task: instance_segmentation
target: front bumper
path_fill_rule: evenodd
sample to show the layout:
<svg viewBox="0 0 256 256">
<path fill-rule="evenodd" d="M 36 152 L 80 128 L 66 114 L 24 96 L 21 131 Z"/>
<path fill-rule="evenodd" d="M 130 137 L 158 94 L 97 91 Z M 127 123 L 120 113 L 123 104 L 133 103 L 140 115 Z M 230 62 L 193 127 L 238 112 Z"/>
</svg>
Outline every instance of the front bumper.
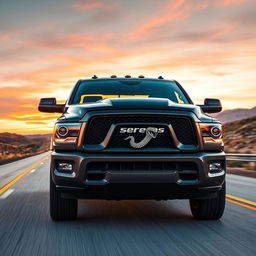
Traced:
<svg viewBox="0 0 256 256">
<path fill-rule="evenodd" d="M 221 188 L 225 178 L 225 152 L 203 152 L 180 154 L 117 154 L 100 154 L 76 152 L 52 152 L 51 167 L 51 175 L 57 188 L 62 194 L 63 197 L 79 198 L 104 199 L 175 199 L 204 198 L 214 197 Z M 155 170 L 151 171 L 139 170 L 134 171 L 126 170 L 108 170 L 102 179 L 88 179 L 88 172 L 87 167 L 89 163 L 120 162 L 142 163 L 147 162 L 165 162 L 194 163 L 196 167 L 197 178 L 189 179 L 181 179 L 181 173 L 189 172 L 185 170 Z M 57 163 L 60 161 L 67 161 L 73 163 L 73 172 L 70 174 L 62 173 L 57 170 Z M 220 161 L 223 165 L 222 171 L 212 174 L 209 169 L 209 164 L 215 161 Z"/>
</svg>

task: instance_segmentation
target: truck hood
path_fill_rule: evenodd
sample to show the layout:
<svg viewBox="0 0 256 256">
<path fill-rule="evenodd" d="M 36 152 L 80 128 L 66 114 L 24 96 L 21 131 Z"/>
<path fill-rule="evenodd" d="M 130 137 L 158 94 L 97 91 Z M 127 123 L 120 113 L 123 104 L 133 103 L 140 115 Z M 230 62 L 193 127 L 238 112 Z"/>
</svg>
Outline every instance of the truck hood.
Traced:
<svg viewBox="0 0 256 256">
<path fill-rule="evenodd" d="M 157 98 L 114 98 L 110 99 L 107 99 L 99 101 L 95 103 L 80 104 L 72 105 L 67 105 L 65 111 L 62 116 L 58 120 L 58 122 L 79 122 L 85 115 L 87 113 L 91 111 L 117 110 L 162 110 L 168 110 L 178 112 L 186 111 L 187 112 L 192 112 L 203 122 L 212 122 L 217 120 L 204 114 L 199 106 L 194 105 L 190 104 L 179 104 L 167 99 Z"/>
</svg>

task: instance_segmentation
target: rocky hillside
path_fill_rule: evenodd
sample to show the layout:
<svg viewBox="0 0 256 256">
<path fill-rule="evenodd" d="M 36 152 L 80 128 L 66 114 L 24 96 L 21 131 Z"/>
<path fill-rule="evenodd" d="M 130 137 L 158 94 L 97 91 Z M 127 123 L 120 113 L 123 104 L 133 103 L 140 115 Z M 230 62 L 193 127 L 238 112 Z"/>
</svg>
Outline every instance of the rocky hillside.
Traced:
<svg viewBox="0 0 256 256">
<path fill-rule="evenodd" d="M 225 110 L 219 113 L 213 114 L 211 115 L 213 116 L 220 120 L 223 124 L 230 122 L 236 121 L 251 117 L 256 116 L 256 107 L 254 107 L 250 109 L 240 108 L 228 110 Z"/>
<path fill-rule="evenodd" d="M 249 153 L 256 153 L 256 116 L 255 116 L 253 117 L 252 117 L 228 123 L 223 125 L 223 130 L 225 145 L 225 151 L 228 152 Z"/>
<path fill-rule="evenodd" d="M 35 139 L 27 137 L 22 135 L 11 133 L 0 133 L 0 163 L 8 162 L 9 161 L 36 154 L 41 153 L 48 150 L 49 148 L 49 140 L 46 138 L 37 138 Z"/>
</svg>

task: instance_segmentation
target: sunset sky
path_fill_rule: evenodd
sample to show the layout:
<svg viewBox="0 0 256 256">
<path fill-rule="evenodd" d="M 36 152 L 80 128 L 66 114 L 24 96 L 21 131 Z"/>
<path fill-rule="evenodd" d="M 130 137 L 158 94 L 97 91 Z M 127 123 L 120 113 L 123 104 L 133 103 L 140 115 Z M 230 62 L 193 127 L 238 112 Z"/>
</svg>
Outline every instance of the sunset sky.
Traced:
<svg viewBox="0 0 256 256">
<path fill-rule="evenodd" d="M 209 97 L 221 98 L 224 109 L 243 107 L 250 108 L 256 106 L 256 0 L 250 0 L 154 0 L 80 0 L 76 1 L 66 0 L 7 0 L 0 0 L 0 132 L 14 132 L 24 134 L 47 133 L 51 132 L 56 115 L 38 113 L 37 107 L 40 97 L 55 97 L 63 102 L 76 81 L 81 78 L 88 78 L 95 74 L 99 76 L 109 76 L 113 74 L 120 76 L 128 74 L 135 76 L 142 74 L 149 78 L 161 75 L 165 78 L 178 80 L 184 87 L 196 103 L 202 103 L 204 98 Z"/>
</svg>

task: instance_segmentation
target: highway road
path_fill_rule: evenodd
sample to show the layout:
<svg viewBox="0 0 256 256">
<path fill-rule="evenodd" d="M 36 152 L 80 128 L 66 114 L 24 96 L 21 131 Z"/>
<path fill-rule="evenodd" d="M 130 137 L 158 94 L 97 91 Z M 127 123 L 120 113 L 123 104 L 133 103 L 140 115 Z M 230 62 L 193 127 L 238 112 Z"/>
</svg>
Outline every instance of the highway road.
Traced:
<svg viewBox="0 0 256 256">
<path fill-rule="evenodd" d="M 245 256 L 256 255 L 256 179 L 227 174 L 227 201 L 225 213 L 222 219 L 218 221 L 197 221 L 192 218 L 187 200 L 157 201 L 119 201 L 79 200 L 79 216 L 77 221 L 67 222 L 54 222 L 49 219 L 49 158 L 47 153 L 4 165 L 0 167 L 0 255 L 6 256 L 13 255 L 50 255 L 101 255 L 141 255 L 145 256 L 150 255 L 219 255 L 247 255 Z"/>
</svg>

